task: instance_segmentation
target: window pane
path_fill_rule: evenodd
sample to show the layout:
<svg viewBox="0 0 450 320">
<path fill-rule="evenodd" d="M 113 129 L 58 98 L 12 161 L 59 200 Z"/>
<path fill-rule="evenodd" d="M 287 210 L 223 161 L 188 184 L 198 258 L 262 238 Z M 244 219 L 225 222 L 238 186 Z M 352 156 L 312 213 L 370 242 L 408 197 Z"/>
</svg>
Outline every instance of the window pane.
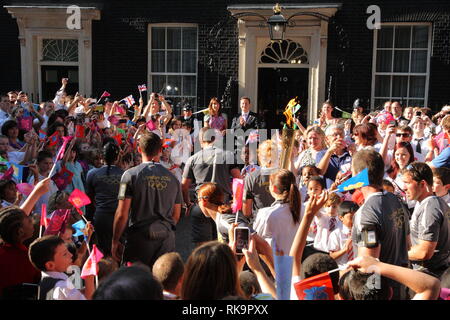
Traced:
<svg viewBox="0 0 450 320">
<path fill-rule="evenodd" d="M 380 97 L 390 97 L 390 80 L 391 76 L 376 76 L 375 85 L 375 96 Z"/>
<path fill-rule="evenodd" d="M 424 98 L 425 96 L 425 89 L 426 77 L 424 76 L 411 76 L 410 79 L 409 97 L 416 98 Z"/>
<path fill-rule="evenodd" d="M 183 49 L 197 49 L 197 28 L 183 28 Z"/>
<path fill-rule="evenodd" d="M 194 76 L 184 76 L 183 79 L 183 96 L 196 96 L 196 77 Z"/>
<path fill-rule="evenodd" d="M 46 70 L 45 73 L 46 77 L 45 78 L 47 83 L 56 83 L 58 82 L 57 71 L 58 70 Z M 68 79 L 72 80 L 71 78 Z"/>
<path fill-rule="evenodd" d="M 183 54 L 183 68 L 182 72 L 187 73 L 195 73 L 196 71 L 197 64 L 196 57 L 197 53 L 194 51 L 184 51 Z"/>
<path fill-rule="evenodd" d="M 410 51 L 403 51 L 396 50 L 394 54 L 394 72 L 408 72 L 409 70 L 409 57 Z"/>
<path fill-rule="evenodd" d="M 163 27 L 152 27 L 152 49 L 165 49 L 165 28 Z"/>
<path fill-rule="evenodd" d="M 374 108 L 375 110 L 379 110 L 383 108 L 384 104 L 387 100 L 385 99 L 374 99 Z"/>
<path fill-rule="evenodd" d="M 79 81 L 79 77 L 78 70 L 69 70 L 68 73 L 68 78 L 69 78 L 71 83 L 78 83 Z"/>
<path fill-rule="evenodd" d="M 424 100 L 420 99 L 410 99 L 408 102 L 408 106 L 417 107 L 424 107 Z"/>
<path fill-rule="evenodd" d="M 377 64 L 376 71 L 379 72 L 392 72 L 392 50 L 378 50 L 377 53 Z"/>
<path fill-rule="evenodd" d="M 378 31 L 378 42 L 377 47 L 380 48 L 392 48 L 393 44 L 393 27 L 382 27 L 382 29 Z"/>
<path fill-rule="evenodd" d="M 167 54 L 167 72 L 181 72 L 181 51 L 168 51 Z"/>
<path fill-rule="evenodd" d="M 165 72 L 165 52 L 163 51 L 158 51 L 152 50 L 152 69 L 151 67 L 152 72 Z"/>
<path fill-rule="evenodd" d="M 166 91 L 167 92 L 166 95 L 175 96 L 180 96 L 181 94 L 181 76 L 168 76 L 168 81 Z"/>
<path fill-rule="evenodd" d="M 408 76 L 393 76 L 392 91 L 392 96 L 395 97 L 407 97 L 408 93 L 407 94 L 408 82 Z"/>
<path fill-rule="evenodd" d="M 74 62 L 78 61 L 78 39 L 42 39 L 42 61 L 53 61 Z"/>
<path fill-rule="evenodd" d="M 411 27 L 409 26 L 397 26 L 395 30 L 395 48 L 410 48 L 411 32 Z"/>
<path fill-rule="evenodd" d="M 164 75 L 155 75 L 151 77 L 151 88 L 152 92 L 160 93 L 162 90 L 166 85 L 166 76 Z"/>
<path fill-rule="evenodd" d="M 425 50 L 412 50 L 411 55 L 411 72 L 416 73 L 426 73 L 427 69 L 427 51 Z"/>
<path fill-rule="evenodd" d="M 167 49 L 180 49 L 181 47 L 181 28 L 167 28 Z"/>
<path fill-rule="evenodd" d="M 413 26 L 412 45 L 413 48 L 428 48 L 428 37 L 429 27 L 427 26 Z"/>
</svg>

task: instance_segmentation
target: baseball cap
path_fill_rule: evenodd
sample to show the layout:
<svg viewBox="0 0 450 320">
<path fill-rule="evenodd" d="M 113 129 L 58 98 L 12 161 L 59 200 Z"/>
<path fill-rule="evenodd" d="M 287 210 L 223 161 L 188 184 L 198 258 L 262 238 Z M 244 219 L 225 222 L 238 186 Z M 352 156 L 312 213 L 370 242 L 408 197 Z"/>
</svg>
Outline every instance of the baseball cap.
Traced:
<svg viewBox="0 0 450 320">
<path fill-rule="evenodd" d="M 186 105 L 183 107 L 183 111 L 192 111 L 192 107 L 190 105 Z"/>
</svg>

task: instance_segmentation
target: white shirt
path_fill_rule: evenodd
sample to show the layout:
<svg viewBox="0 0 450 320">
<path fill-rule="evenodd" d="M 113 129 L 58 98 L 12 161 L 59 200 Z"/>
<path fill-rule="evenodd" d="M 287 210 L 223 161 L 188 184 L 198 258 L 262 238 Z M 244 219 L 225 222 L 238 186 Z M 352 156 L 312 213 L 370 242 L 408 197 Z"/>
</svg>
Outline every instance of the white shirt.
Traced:
<svg viewBox="0 0 450 320">
<path fill-rule="evenodd" d="M 347 241 L 351 236 L 351 234 L 350 236 L 351 231 L 349 228 L 342 224 L 340 228 L 336 228 L 333 232 L 332 231 L 329 237 L 328 247 L 329 251 L 337 251 L 342 250 L 342 249 Z M 348 261 L 349 260 L 348 253 L 344 253 L 343 255 L 335 260 L 337 263 L 339 267 L 343 267 Z"/>
<path fill-rule="evenodd" d="M 275 241 L 277 249 L 282 250 L 285 255 L 289 255 L 290 249 L 300 223 L 294 223 L 291 211 L 288 203 L 282 203 L 277 201 L 270 207 L 263 208 L 258 211 L 254 225 L 254 230 L 262 237 L 273 247 L 272 241 Z"/>
<path fill-rule="evenodd" d="M 40 214 L 41 212 L 42 205 L 43 203 L 48 204 L 50 196 L 58 191 L 58 189 L 56 185 L 53 180 L 50 180 L 50 188 L 49 192 L 46 193 L 41 196 L 36 203 L 34 208 L 34 212 Z M 32 174 L 28 180 L 28 184 L 34 185 L 34 177 Z M 42 176 L 40 173 L 38 176 L 38 181 L 40 181 L 48 177 Z M 52 214 L 50 213 L 52 212 L 47 212 L 48 215 Z"/>
<path fill-rule="evenodd" d="M 424 137 L 420 138 L 413 137 L 413 140 L 411 141 L 411 145 L 413 149 L 416 161 L 423 162 L 425 162 L 425 158 L 428 152 L 430 151 L 428 147 L 428 139 Z M 421 152 L 419 153 L 416 151 L 417 145 L 420 141 Z M 418 139 L 421 139 L 419 142 Z"/>
<path fill-rule="evenodd" d="M 328 246 L 328 242 L 331 232 L 329 231 L 330 221 L 332 217 L 324 213 L 324 211 L 319 211 L 314 218 L 314 222 L 316 223 L 317 228 L 317 232 L 314 241 L 314 248 L 321 251 L 329 252 Z M 341 223 L 342 224 L 338 218 L 338 216 L 334 216 L 335 220 L 335 228 L 342 228 Z"/>
<path fill-rule="evenodd" d="M 54 289 L 50 290 L 47 294 L 46 300 L 86 300 L 85 296 L 77 289 L 75 287 L 66 274 L 59 272 L 42 272 L 42 279 L 46 277 L 50 277 L 58 279 L 62 279 L 56 283 Z"/>
</svg>

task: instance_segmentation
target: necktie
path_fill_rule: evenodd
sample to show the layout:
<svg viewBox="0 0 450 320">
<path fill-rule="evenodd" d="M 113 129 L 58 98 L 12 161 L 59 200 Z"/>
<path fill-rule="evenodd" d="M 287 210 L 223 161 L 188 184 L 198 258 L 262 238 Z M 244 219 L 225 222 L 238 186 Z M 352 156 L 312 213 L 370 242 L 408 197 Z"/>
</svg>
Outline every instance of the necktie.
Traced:
<svg viewBox="0 0 450 320">
<path fill-rule="evenodd" d="M 248 114 L 242 114 L 242 116 L 245 122 L 246 120 L 247 122 L 248 116 Z"/>
<path fill-rule="evenodd" d="M 421 146 L 421 144 L 420 144 L 422 140 L 423 139 L 415 139 L 416 143 L 417 141 L 416 148 L 416 152 L 418 153 L 422 153 Z"/>
<path fill-rule="evenodd" d="M 335 229 L 336 225 L 336 219 L 335 217 L 331 217 L 329 224 L 329 231 L 330 233 Z"/>
<path fill-rule="evenodd" d="M 349 261 L 353 260 L 354 256 L 353 255 L 353 245 L 351 246 L 350 247 L 347 252 L 348 260 Z M 351 238 L 351 229 L 348 234 L 348 238 Z"/>
</svg>

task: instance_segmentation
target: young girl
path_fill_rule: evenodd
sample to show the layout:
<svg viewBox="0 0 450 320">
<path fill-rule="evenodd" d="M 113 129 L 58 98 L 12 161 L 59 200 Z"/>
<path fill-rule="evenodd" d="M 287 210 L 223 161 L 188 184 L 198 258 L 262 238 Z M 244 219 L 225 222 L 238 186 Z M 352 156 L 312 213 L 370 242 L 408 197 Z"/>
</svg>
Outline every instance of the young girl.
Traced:
<svg viewBox="0 0 450 320">
<path fill-rule="evenodd" d="M 292 172 L 282 169 L 270 176 L 269 190 L 275 201 L 271 207 L 260 209 L 257 215 L 254 225 L 256 232 L 273 246 L 275 241 L 277 251 L 282 251 L 285 256 L 289 254 L 290 249 L 301 219 L 301 204 L 300 193 L 297 187 L 295 177 Z"/>
</svg>

